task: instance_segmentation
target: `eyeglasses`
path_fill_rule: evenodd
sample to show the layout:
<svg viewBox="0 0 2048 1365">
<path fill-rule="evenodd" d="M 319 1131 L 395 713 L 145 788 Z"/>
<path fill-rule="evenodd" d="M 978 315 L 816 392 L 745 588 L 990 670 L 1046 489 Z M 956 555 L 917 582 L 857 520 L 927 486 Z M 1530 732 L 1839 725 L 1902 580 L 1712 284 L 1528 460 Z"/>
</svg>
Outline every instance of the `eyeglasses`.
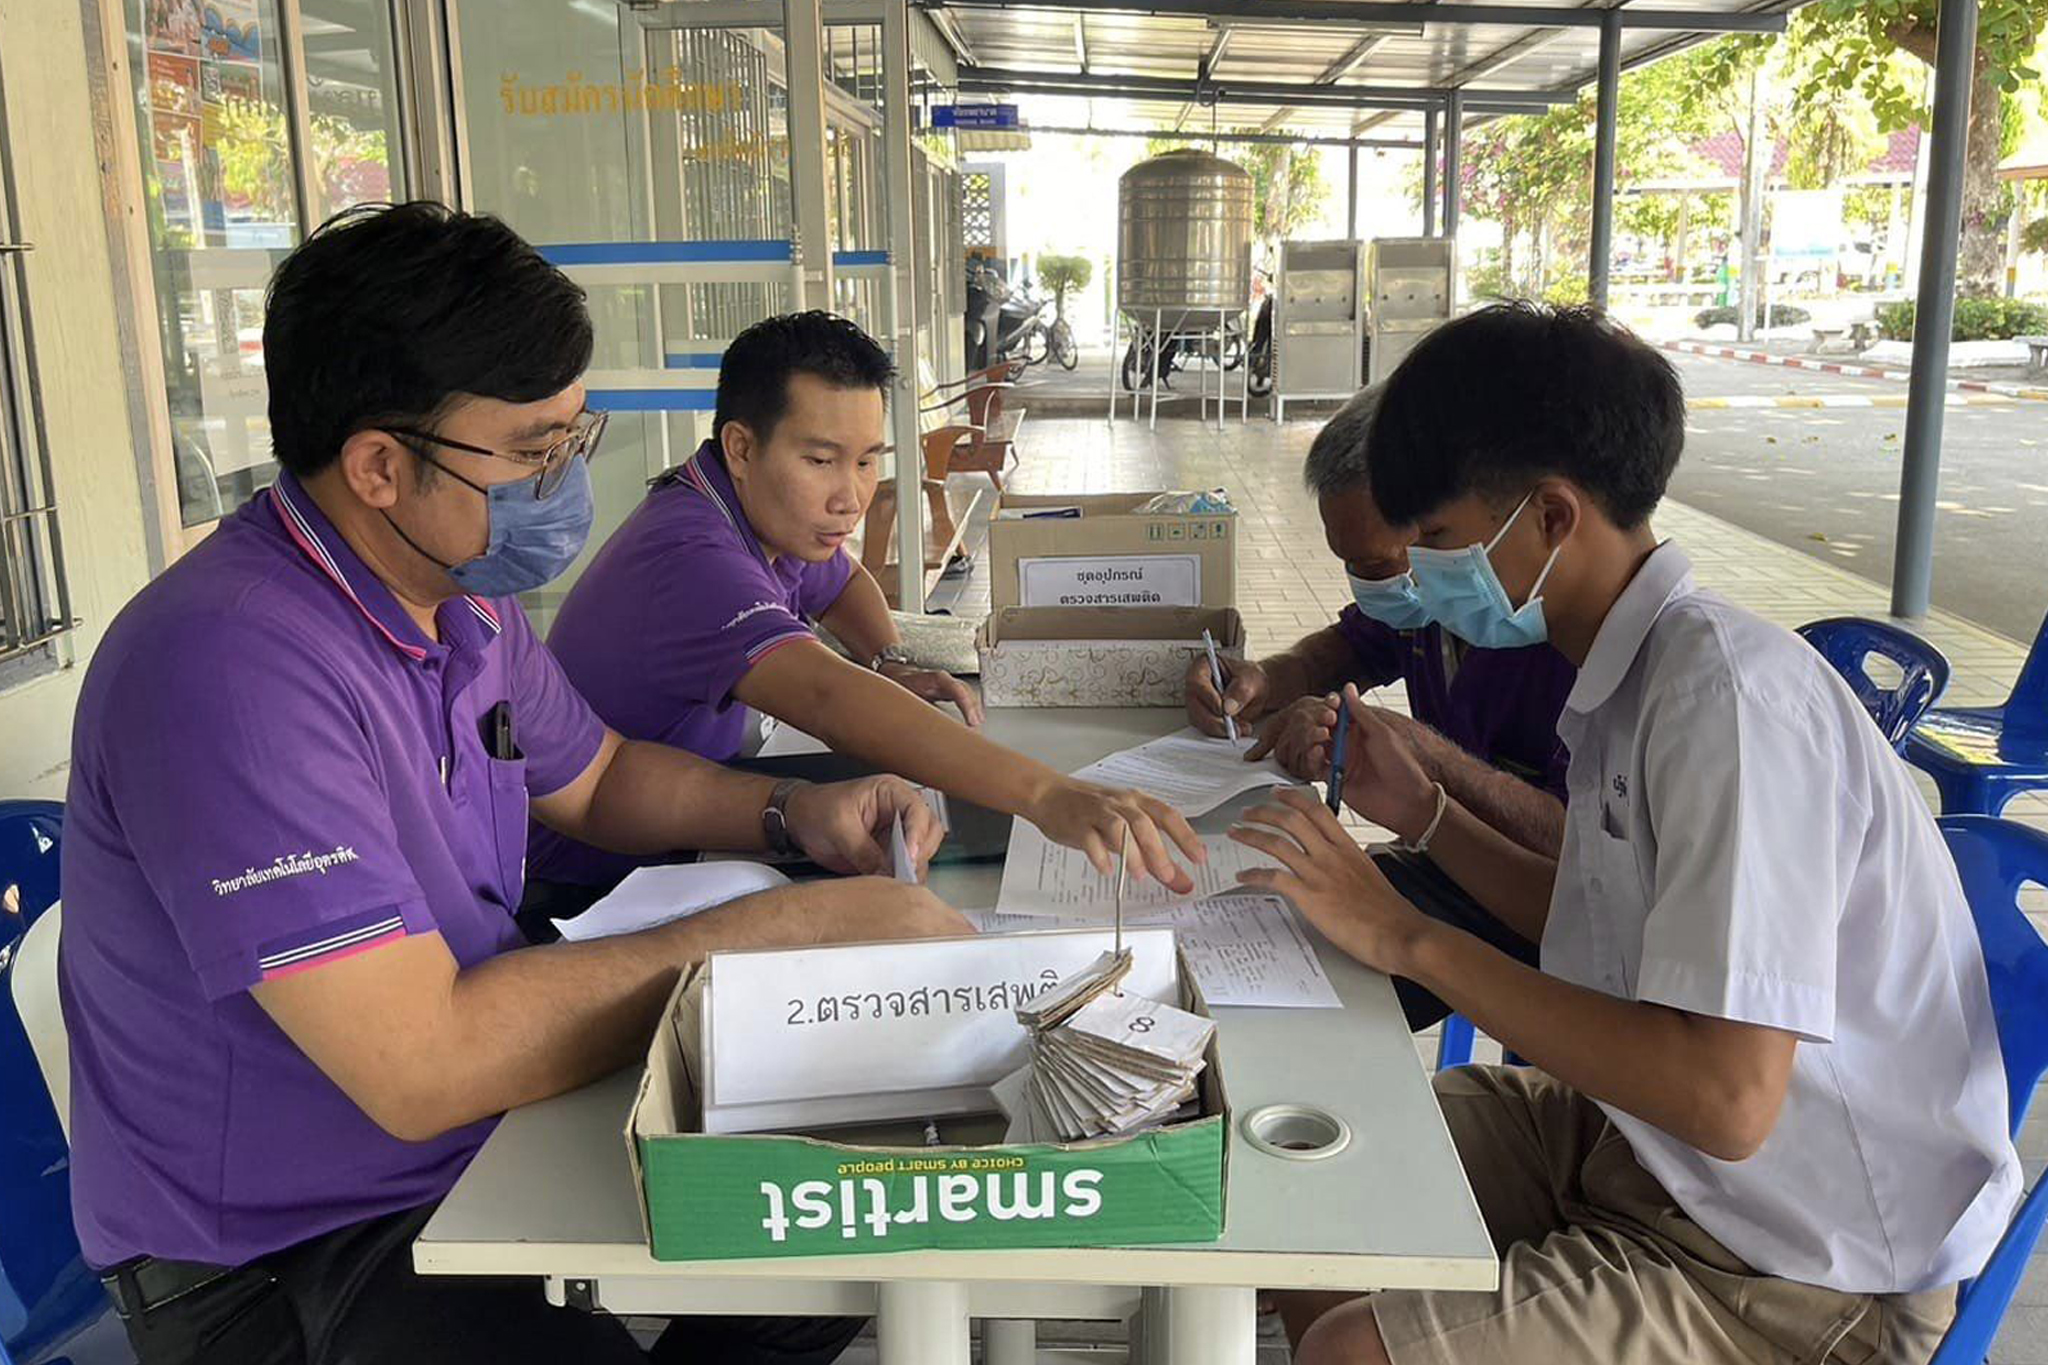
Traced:
<svg viewBox="0 0 2048 1365">
<path fill-rule="evenodd" d="M 540 469 L 534 484 L 536 500 L 545 500 L 559 488 L 573 462 L 579 458 L 587 460 L 593 455 L 608 422 L 608 412 L 584 409 L 566 434 L 538 451 L 505 452 L 457 441 L 429 432 L 399 427 L 382 428 L 391 434 Z M 477 486 L 453 471 L 443 470 L 473 487 Z"/>
</svg>

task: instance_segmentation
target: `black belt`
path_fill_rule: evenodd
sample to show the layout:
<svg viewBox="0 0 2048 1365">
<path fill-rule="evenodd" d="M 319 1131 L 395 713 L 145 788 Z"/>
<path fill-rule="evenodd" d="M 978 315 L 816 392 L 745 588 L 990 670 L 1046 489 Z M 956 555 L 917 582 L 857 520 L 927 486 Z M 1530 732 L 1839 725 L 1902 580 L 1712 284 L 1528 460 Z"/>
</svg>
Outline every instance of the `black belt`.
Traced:
<svg viewBox="0 0 2048 1365">
<path fill-rule="evenodd" d="M 118 1315 L 125 1320 L 139 1316 L 233 1273 L 234 1268 L 214 1264 L 144 1257 L 119 1264 L 99 1276 L 114 1302 Z"/>
</svg>

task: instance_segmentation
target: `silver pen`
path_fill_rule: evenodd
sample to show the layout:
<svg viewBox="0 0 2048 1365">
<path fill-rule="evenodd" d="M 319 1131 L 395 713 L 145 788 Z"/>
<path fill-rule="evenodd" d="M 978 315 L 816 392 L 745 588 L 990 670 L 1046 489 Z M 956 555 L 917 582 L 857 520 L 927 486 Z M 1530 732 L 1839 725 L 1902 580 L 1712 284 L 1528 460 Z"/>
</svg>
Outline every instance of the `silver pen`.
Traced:
<svg viewBox="0 0 2048 1365">
<path fill-rule="evenodd" d="M 1224 706 L 1223 695 L 1227 685 L 1211 630 L 1205 628 L 1202 633 L 1213 683 L 1219 697 L 1219 706 Z M 1229 739 L 1235 743 L 1239 738 L 1239 734 L 1233 717 L 1225 712 L 1223 717 Z"/>
</svg>

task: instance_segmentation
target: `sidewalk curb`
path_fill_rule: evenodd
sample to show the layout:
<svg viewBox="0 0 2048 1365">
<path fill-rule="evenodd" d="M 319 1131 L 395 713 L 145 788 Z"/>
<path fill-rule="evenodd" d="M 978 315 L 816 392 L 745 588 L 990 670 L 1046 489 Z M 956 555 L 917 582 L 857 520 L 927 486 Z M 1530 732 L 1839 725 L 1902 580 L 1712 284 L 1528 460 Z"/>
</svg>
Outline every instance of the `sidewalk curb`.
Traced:
<svg viewBox="0 0 2048 1365">
<path fill-rule="evenodd" d="M 1888 367 L 1825 361 L 1805 356 L 1781 356 L 1766 352 L 1687 341 L 1663 341 L 1657 343 L 1662 349 L 1691 355 L 1784 367 L 1848 377 L 1905 380 L 1910 372 Z M 2048 387 L 2036 387 L 1985 381 L 1947 379 L 1944 385 L 1949 392 L 1986 393 L 2007 398 L 2048 401 Z"/>
<path fill-rule="evenodd" d="M 1691 398 L 1687 400 L 1688 410 L 1777 409 L 1904 409 L 1907 405 L 1907 395 L 1789 395 L 1781 396 L 1749 395 Z M 2001 394 L 1969 395 L 1950 393 L 1945 396 L 1945 407 L 2009 407 L 2016 400 Z"/>
</svg>

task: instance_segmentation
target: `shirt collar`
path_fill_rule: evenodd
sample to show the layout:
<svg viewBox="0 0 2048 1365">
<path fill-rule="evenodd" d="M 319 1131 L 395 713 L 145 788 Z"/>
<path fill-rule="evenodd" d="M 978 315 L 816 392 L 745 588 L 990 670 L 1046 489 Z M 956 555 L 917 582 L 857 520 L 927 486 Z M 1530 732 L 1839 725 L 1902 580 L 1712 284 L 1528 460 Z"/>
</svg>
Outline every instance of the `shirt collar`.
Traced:
<svg viewBox="0 0 2048 1365">
<path fill-rule="evenodd" d="M 280 525 L 299 550 L 349 599 L 376 630 L 400 655 L 419 663 L 442 647 L 429 640 L 387 587 L 360 558 L 291 473 L 282 472 L 267 494 Z M 498 635 L 502 628 L 498 607 L 486 599 L 465 595 L 441 604 L 436 617 L 447 645 L 479 645 Z"/>
<path fill-rule="evenodd" d="M 715 439 L 706 439 L 677 472 L 676 482 L 709 500 L 736 531 L 745 545 L 765 564 L 773 567 L 746 515 L 730 476 L 722 450 Z"/>
<path fill-rule="evenodd" d="M 1600 625 L 1591 648 L 1565 704 L 1568 710 L 1583 714 L 1595 710 L 1610 698 L 1634 663 L 1652 627 L 1669 603 L 1695 590 L 1690 558 L 1673 542 L 1666 541 L 1651 553 L 1619 596 Z"/>
</svg>

